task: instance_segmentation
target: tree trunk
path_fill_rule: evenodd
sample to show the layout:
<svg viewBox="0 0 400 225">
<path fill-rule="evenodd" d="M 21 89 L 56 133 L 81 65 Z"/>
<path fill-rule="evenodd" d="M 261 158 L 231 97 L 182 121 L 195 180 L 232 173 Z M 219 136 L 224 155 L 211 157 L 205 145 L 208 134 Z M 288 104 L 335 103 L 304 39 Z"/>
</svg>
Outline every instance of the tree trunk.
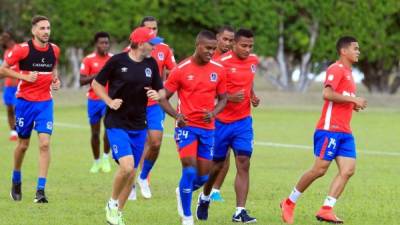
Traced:
<svg viewBox="0 0 400 225">
<path fill-rule="evenodd" d="M 71 67 L 71 71 L 72 73 L 69 77 L 67 86 L 76 89 L 78 89 L 80 86 L 79 80 L 80 76 L 80 68 L 81 60 L 83 57 L 83 48 L 69 47 L 66 52 L 67 52 L 67 56 L 69 63 Z"/>
</svg>

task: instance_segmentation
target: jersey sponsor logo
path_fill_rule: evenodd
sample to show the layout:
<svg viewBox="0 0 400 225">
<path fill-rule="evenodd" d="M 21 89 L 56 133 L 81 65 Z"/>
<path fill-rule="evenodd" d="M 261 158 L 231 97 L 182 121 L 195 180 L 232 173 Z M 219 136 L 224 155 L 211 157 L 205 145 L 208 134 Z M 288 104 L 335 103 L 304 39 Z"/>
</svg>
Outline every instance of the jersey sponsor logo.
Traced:
<svg viewBox="0 0 400 225">
<path fill-rule="evenodd" d="M 45 63 L 45 58 L 42 58 L 41 61 L 43 63 Z"/>
<path fill-rule="evenodd" d="M 252 73 L 255 73 L 256 71 L 256 65 L 252 64 L 251 65 L 251 69 Z"/>
<path fill-rule="evenodd" d="M 334 79 L 334 75 L 333 74 L 329 74 L 328 77 L 328 81 L 333 81 Z"/>
<path fill-rule="evenodd" d="M 121 72 L 125 72 L 124 73 L 128 71 L 128 68 L 126 67 L 122 67 L 121 70 Z"/>
<path fill-rule="evenodd" d="M 152 73 L 152 70 L 150 68 L 146 68 L 145 71 L 146 77 L 151 77 Z"/>
<path fill-rule="evenodd" d="M 158 59 L 161 61 L 165 60 L 164 59 L 164 53 L 162 52 L 158 52 L 157 56 L 158 54 Z"/>
<path fill-rule="evenodd" d="M 217 73 L 213 72 L 210 74 L 210 81 L 212 82 L 216 82 L 218 77 Z"/>
<path fill-rule="evenodd" d="M 235 73 L 237 70 L 237 69 L 233 67 L 229 70 L 231 70 L 231 73 Z"/>
</svg>

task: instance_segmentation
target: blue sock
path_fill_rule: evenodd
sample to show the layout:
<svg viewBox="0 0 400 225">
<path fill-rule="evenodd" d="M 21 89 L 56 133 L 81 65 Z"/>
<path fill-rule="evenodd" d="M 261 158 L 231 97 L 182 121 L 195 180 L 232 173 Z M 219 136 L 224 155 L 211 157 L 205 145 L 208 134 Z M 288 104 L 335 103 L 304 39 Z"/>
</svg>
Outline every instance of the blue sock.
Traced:
<svg viewBox="0 0 400 225">
<path fill-rule="evenodd" d="M 143 179 L 147 179 L 148 175 L 150 172 L 154 164 L 154 161 L 146 160 L 144 160 L 143 165 L 143 167 L 140 175 L 140 179 L 145 180 Z"/>
<path fill-rule="evenodd" d="M 179 185 L 180 194 L 183 211 L 185 216 L 190 216 L 192 215 L 191 211 L 192 191 L 194 181 L 197 175 L 197 169 L 193 167 L 187 167 L 182 169 L 182 176 Z"/>
<path fill-rule="evenodd" d="M 193 189 L 193 191 L 195 191 L 199 189 L 201 187 L 208 181 L 209 177 L 209 175 L 204 175 L 202 176 L 197 176 L 194 182 Z"/>
<path fill-rule="evenodd" d="M 16 184 L 22 183 L 21 182 L 21 171 L 13 170 L 12 177 L 12 182 Z"/>
<path fill-rule="evenodd" d="M 39 177 L 38 179 L 37 186 L 37 190 L 44 190 L 45 188 L 46 182 L 46 178 L 44 177 Z"/>
</svg>

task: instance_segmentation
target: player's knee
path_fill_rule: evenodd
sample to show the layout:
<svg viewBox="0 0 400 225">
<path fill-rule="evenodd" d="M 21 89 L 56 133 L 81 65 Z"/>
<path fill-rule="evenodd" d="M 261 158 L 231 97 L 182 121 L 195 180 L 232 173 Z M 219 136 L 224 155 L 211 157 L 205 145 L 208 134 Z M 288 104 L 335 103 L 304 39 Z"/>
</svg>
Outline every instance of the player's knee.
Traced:
<svg viewBox="0 0 400 225">
<path fill-rule="evenodd" d="M 314 177 L 318 178 L 324 176 L 326 174 L 327 170 L 326 168 L 318 168 L 311 170 L 311 171 Z"/>
<path fill-rule="evenodd" d="M 50 146 L 50 140 L 41 140 L 39 144 L 39 147 L 41 151 L 48 151 L 48 150 Z"/>
<path fill-rule="evenodd" d="M 17 147 L 19 150 L 24 152 L 27 151 L 28 147 L 29 147 L 29 143 L 27 142 L 20 142 Z"/>
<path fill-rule="evenodd" d="M 100 140 L 100 132 L 92 132 L 91 139 L 94 140 Z"/>
<path fill-rule="evenodd" d="M 120 165 L 120 170 L 123 176 L 125 177 L 129 177 L 133 176 L 134 172 L 134 167 L 133 169 L 132 165 Z"/>
<path fill-rule="evenodd" d="M 160 149 L 161 145 L 161 140 L 157 138 L 153 139 L 152 138 L 149 142 L 150 149 L 153 151 L 158 151 Z"/>
<path fill-rule="evenodd" d="M 348 179 L 354 175 L 355 171 L 355 169 L 347 169 L 340 172 L 340 174 L 341 176 Z"/>
<path fill-rule="evenodd" d="M 238 156 L 237 159 L 237 169 L 239 172 L 242 171 L 248 171 L 250 166 L 250 158 L 245 156 Z"/>
</svg>

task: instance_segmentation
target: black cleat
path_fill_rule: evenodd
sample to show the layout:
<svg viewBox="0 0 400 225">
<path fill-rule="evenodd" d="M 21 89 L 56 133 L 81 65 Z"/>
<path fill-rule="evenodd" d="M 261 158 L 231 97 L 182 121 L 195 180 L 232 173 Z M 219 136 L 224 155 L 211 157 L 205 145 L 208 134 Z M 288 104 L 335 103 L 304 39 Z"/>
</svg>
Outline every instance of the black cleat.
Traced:
<svg viewBox="0 0 400 225">
<path fill-rule="evenodd" d="M 247 211 L 243 209 L 239 214 L 235 216 L 235 213 L 232 218 L 232 222 L 238 222 L 247 223 L 245 224 L 250 223 L 255 223 L 257 222 L 256 218 L 250 217 L 247 213 Z"/>
<path fill-rule="evenodd" d="M 201 198 L 202 194 L 200 194 L 198 198 L 198 200 L 196 212 L 196 216 L 198 220 L 207 220 L 208 218 L 208 210 L 210 202 L 210 199 L 209 201 L 203 200 Z"/>
<path fill-rule="evenodd" d="M 22 183 L 16 183 L 12 182 L 12 186 L 10 194 L 11 198 L 15 201 L 20 201 L 22 200 L 22 196 L 21 187 Z"/>
<path fill-rule="evenodd" d="M 48 203 L 47 197 L 46 196 L 44 190 L 37 190 L 35 199 L 34 200 L 35 203 Z"/>
</svg>

